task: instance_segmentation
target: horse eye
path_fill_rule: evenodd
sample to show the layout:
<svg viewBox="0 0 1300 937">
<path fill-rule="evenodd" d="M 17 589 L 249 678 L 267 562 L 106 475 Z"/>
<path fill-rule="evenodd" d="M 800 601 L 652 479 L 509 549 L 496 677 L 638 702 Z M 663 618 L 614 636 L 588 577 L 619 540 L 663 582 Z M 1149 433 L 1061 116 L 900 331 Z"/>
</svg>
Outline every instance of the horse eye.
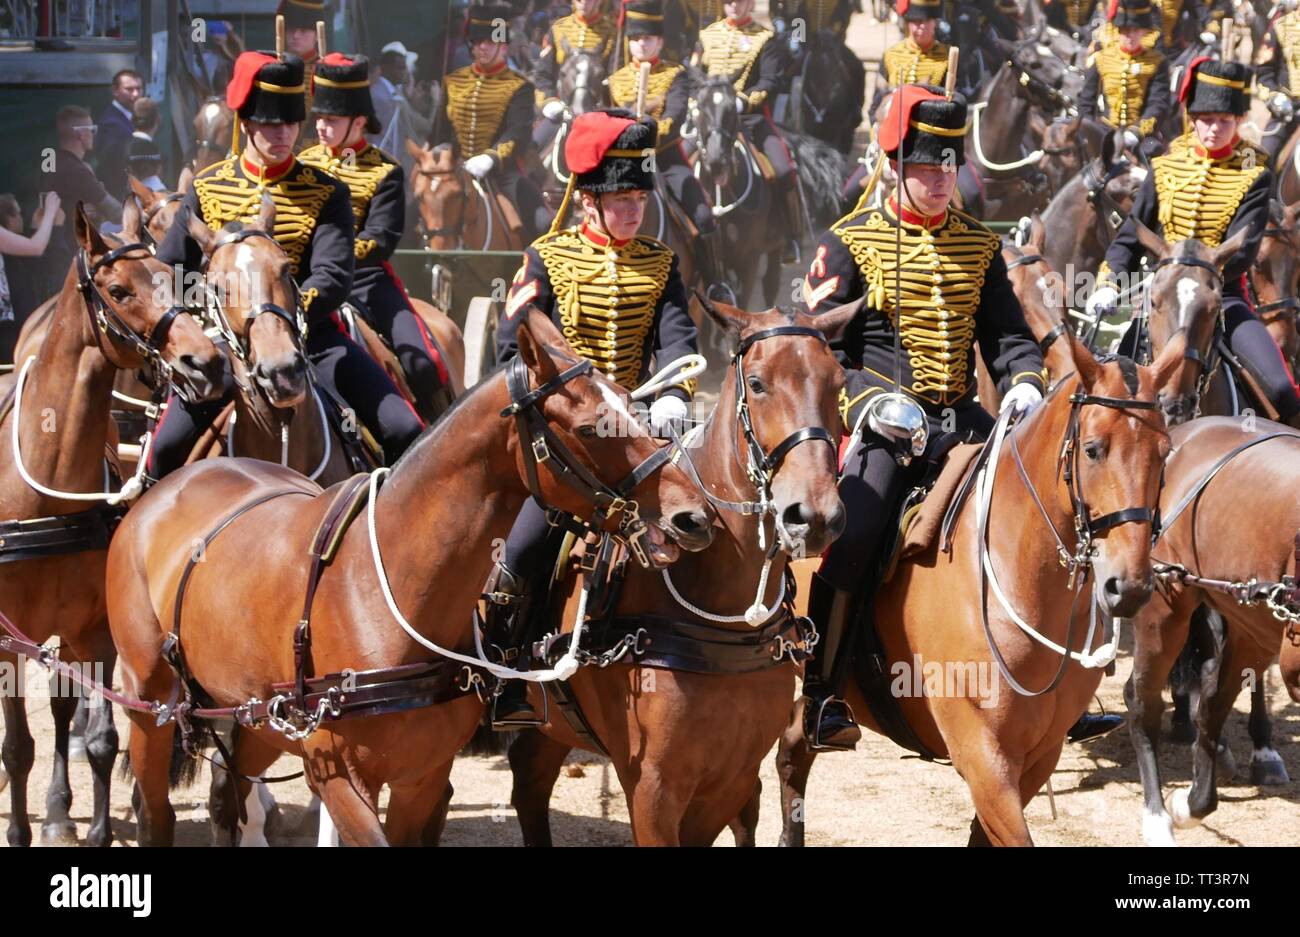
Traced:
<svg viewBox="0 0 1300 937">
<path fill-rule="evenodd" d="M 597 435 L 597 431 L 594 425 L 589 424 L 578 427 L 577 431 L 579 436 L 587 438 L 593 438 Z"/>
<path fill-rule="evenodd" d="M 131 295 L 129 290 L 115 284 L 110 286 L 108 291 L 110 296 L 115 300 L 122 301 L 128 298 Z"/>
<path fill-rule="evenodd" d="M 1103 444 L 1099 441 L 1091 441 L 1084 444 L 1083 449 L 1084 453 L 1089 460 L 1093 461 L 1097 461 L 1102 457 L 1104 450 Z"/>
<path fill-rule="evenodd" d="M 762 380 L 755 376 L 748 376 L 747 383 L 750 390 L 756 393 L 765 393 L 766 388 Z"/>
</svg>

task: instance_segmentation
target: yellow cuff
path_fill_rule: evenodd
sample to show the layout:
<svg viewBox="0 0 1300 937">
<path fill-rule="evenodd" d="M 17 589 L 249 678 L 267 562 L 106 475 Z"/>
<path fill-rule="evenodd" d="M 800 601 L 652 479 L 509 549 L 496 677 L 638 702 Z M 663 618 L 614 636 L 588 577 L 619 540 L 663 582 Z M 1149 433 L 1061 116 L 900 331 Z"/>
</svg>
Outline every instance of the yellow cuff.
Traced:
<svg viewBox="0 0 1300 937">
<path fill-rule="evenodd" d="M 318 290 L 314 287 L 300 291 L 300 301 L 304 312 L 309 311 L 311 303 L 318 295 Z"/>
<path fill-rule="evenodd" d="M 377 241 L 373 239 L 359 239 L 354 242 L 354 254 L 356 259 L 365 259 L 368 255 L 377 245 Z"/>
</svg>

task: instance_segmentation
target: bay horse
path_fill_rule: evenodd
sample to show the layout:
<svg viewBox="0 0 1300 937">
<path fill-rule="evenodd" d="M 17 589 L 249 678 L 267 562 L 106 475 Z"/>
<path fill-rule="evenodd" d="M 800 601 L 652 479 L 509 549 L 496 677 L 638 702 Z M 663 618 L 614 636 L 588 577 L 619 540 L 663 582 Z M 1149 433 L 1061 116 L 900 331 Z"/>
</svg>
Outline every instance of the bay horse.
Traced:
<svg viewBox="0 0 1300 937">
<path fill-rule="evenodd" d="M 106 623 L 104 569 L 108 534 L 119 512 L 116 505 L 97 504 L 79 493 L 104 492 L 107 478 L 106 447 L 114 436 L 109 415 L 110 395 L 117 371 L 149 367 L 159 382 L 168 380 L 193 402 L 216 399 L 221 394 L 225 362 L 196 319 L 176 307 L 172 273 L 141 244 L 141 212 L 129 196 L 123 207 L 123 241 L 99 234 L 78 204 L 73 222 L 79 251 L 50 310 L 48 325 L 39 349 L 20 363 L 18 384 L 0 411 L 0 517 L 6 522 L 51 518 L 70 533 L 62 548 L 23 554 L 12 531 L 5 533 L 11 555 L 0 560 L 0 608 L 37 644 L 59 635 L 62 659 L 102 668 L 103 679 L 111 679 L 116 657 Z M 6 692 L 1 700 L 6 728 L 0 758 L 10 779 L 11 817 L 6 839 L 12 846 L 32 843 L 27 802 L 27 782 L 35 757 L 23 696 Z M 68 729 L 79 699 L 61 692 L 50 697 L 55 727 L 55 757 L 41 838 L 45 843 L 76 842 L 76 828 L 69 814 L 72 797 L 68 779 Z M 86 748 L 94 778 L 94 809 L 86 843 L 106 846 L 111 840 L 108 788 L 118 743 L 110 706 L 103 698 L 91 702 Z M 0 649 L 0 661 L 22 668 L 21 657 Z"/>
<path fill-rule="evenodd" d="M 695 173 L 712 201 L 722 235 L 724 265 L 728 268 L 739 303 L 744 304 L 757 293 L 759 305 L 769 308 L 777 302 L 780 286 L 782 249 L 789 233 L 776 223 L 779 216 L 773 183 L 766 180 L 744 132 L 736 109 L 737 91 L 726 77 L 706 78 L 698 86 L 691 104 L 691 119 L 696 133 Z M 760 261 L 764 263 L 761 283 L 758 272 Z"/>
<path fill-rule="evenodd" d="M 1285 576 L 1294 584 L 1300 531 L 1300 501 L 1296 497 L 1300 459 L 1300 434 L 1262 419 L 1246 434 L 1240 417 L 1203 417 L 1174 428 L 1170 436 L 1176 450 L 1167 463 L 1161 502 L 1166 524 L 1153 554 L 1160 583 L 1151 601 L 1134 616 L 1134 663 L 1124 691 L 1144 795 L 1142 838 L 1149 845 L 1175 845 L 1174 830 L 1196 826 L 1217 808 L 1216 772 L 1223 725 L 1242 689 L 1260 687 L 1273 656 L 1300 645 L 1300 592 L 1287 590 Z M 1199 645 L 1200 698 L 1195 714 L 1197 732 L 1193 749 L 1193 779 L 1190 789 L 1180 788 L 1163 802 L 1158 757 L 1164 687 L 1177 658 L 1188 644 Z M 1252 784 L 1271 776 L 1275 783 L 1286 783 L 1285 765 L 1272 746 L 1267 710 L 1252 706 Z M 1220 634 L 1211 628 L 1202 608 L 1210 608 L 1227 623 Z M 1267 518 L 1267 523 L 1242 523 L 1242 518 Z"/>
<path fill-rule="evenodd" d="M 1287 206 L 1274 201 L 1270 205 L 1270 221 L 1264 232 L 1256 259 L 1249 272 L 1247 283 L 1250 299 L 1255 312 L 1268 329 L 1289 365 L 1295 370 L 1300 362 L 1300 331 L 1297 327 L 1297 316 L 1300 312 L 1300 302 L 1297 298 L 1297 281 L 1300 276 L 1300 201 Z"/>
<path fill-rule="evenodd" d="M 490 250 L 521 251 L 524 247 L 519 219 L 503 196 L 484 187 L 467 173 L 449 144 L 421 146 L 408 139 L 405 146 L 415 162 L 411 174 L 411 193 L 418 206 L 421 237 L 430 251 L 460 250 Z"/>
<path fill-rule="evenodd" d="M 183 650 L 172 655 L 192 691 L 221 706 L 250 706 L 233 758 L 235 804 L 247 799 L 249 778 L 261 774 L 282 751 L 302 756 L 308 779 L 347 845 L 436 842 L 445 820 L 451 763 L 484 713 L 482 667 L 446 655 L 476 646 L 470 615 L 492 562 L 491 544 L 504 537 L 525 499 L 533 493 L 544 503 L 646 543 L 652 562 L 670 563 L 681 548 L 701 550 L 710 542 L 714 510 L 633 418 L 617 434 L 596 431 L 603 413 L 629 414 L 627 396 L 577 358 L 547 316 L 532 307 L 519 328 L 519 356 L 475 387 L 407 452 L 378 492 L 382 469 L 369 478 L 368 506 L 365 476 L 326 492 L 283 466 L 243 459 L 215 459 L 179 469 L 150 490 L 120 527 L 110 549 L 107 580 L 110 624 L 122 661 L 125 692 L 143 700 L 165 701 L 182 688 L 162 652 L 165 635 L 183 633 Z M 175 829 L 167 782 L 175 724 L 132 710 L 129 749 L 138 792 L 139 842 L 168 845 Z M 372 712 L 328 720 L 329 703 L 290 705 L 271 694 L 277 680 L 308 685 L 309 673 L 358 678 L 356 694 L 373 685 Z M 365 530 L 321 521 L 349 510 L 366 513 Z M 332 540 L 329 565 L 313 564 L 303 547 Z M 392 668 L 422 663 L 423 682 L 402 682 Z M 385 824 L 378 819 L 378 795 L 386 783 L 391 793 Z M 255 618 L 231 620 L 231 608 L 258 609 Z M 187 561 L 195 543 L 204 543 L 201 567 Z M 284 584 L 305 581 L 306 603 Z M 251 706 L 270 719 L 251 718 Z"/>
<path fill-rule="evenodd" d="M 933 757 L 948 757 L 970 788 L 976 814 L 971 824 L 970 845 L 1032 845 L 1023 809 L 1052 774 L 1069 729 L 1086 707 L 1101 680 L 1105 648 L 1098 648 L 1089 613 L 1094 602 L 1101 616 L 1129 617 L 1149 598 L 1152 587 L 1151 523 L 1168 442 L 1157 399 L 1182 360 L 1182 346 L 1176 342 L 1149 368 L 1124 360 L 1099 360 L 1071 334 L 1068 345 L 1076 368 L 1006 437 L 1009 442 L 987 458 L 1001 489 L 995 500 L 990 486 L 956 509 L 947 553 L 934 543 L 913 558 L 901 560 L 875 603 L 875 620 L 883 652 L 878 666 L 895 678 L 889 690 L 913 744 Z M 780 744 L 776 764 L 782 784 L 783 844 L 802 846 L 806 784 L 815 755 L 803 739 L 801 702 Z M 851 681 L 846 696 L 859 722 L 881 733 L 881 724 L 866 701 L 862 679 L 873 665 L 860 661 L 857 680 Z M 1092 556 L 1090 600 L 1079 602 L 1085 583 L 1078 581 L 1073 602 L 1065 600 L 1073 583 L 1057 557 Z M 997 582 L 982 567 L 1017 574 L 1011 600 L 995 602 L 989 587 Z M 1073 551 L 1057 532 L 1083 531 Z M 1037 625 L 1017 624 L 1008 610 Z M 1087 667 L 1071 663 L 1075 656 L 1090 659 Z M 756 803 L 746 815 L 756 821 Z M 1057 646 L 1039 647 L 1044 638 Z"/>
<path fill-rule="evenodd" d="M 862 63 L 831 30 L 824 28 L 813 33 L 793 55 L 801 92 L 791 106 L 800 110 L 786 123 L 793 123 L 797 131 L 825 142 L 846 156 L 851 152 L 857 128 L 863 121 L 863 98 L 865 91 L 865 73 Z"/>
<path fill-rule="evenodd" d="M 551 845 L 548 803 L 567 753 L 576 747 L 608 754 L 627 800 L 637 845 L 709 845 L 741 810 L 756 787 L 761 762 L 784 728 L 795 686 L 796 656 L 783 650 L 801 641 L 788 610 L 787 558 L 820 554 L 843 529 L 843 508 L 836 489 L 835 442 L 842 426 L 837 407 L 844 374 L 827 346 L 862 304 L 850 304 L 816 317 L 776 310 L 751 314 L 728 305 L 705 303 L 705 311 L 740 352 L 733 358 L 714 410 L 686 451 L 723 525 L 709 549 L 682 558 L 670 571 L 646 570 L 629 563 L 617 597 L 592 621 L 613 620 L 616 635 L 645 632 L 645 640 L 613 666 L 584 668 L 569 681 L 565 693 L 576 700 L 586 726 L 580 735 L 550 704 L 551 722 L 520 733 L 508 751 L 515 782 L 512 795 L 526 845 Z M 586 604 L 572 575 L 554 588 L 548 620 L 560 634 Z M 737 512 L 738 506 L 762 503 L 767 495 L 772 506 L 757 518 Z M 530 688 L 537 713 L 548 708 L 540 684 Z M 758 602 L 764 609 L 755 625 L 745 612 Z M 670 658 L 644 657 L 659 643 Z"/>
<path fill-rule="evenodd" d="M 195 136 L 195 150 L 192 162 L 193 171 L 197 173 L 226 157 L 230 153 L 236 118 L 221 96 L 210 96 L 203 102 L 193 121 Z"/>
</svg>

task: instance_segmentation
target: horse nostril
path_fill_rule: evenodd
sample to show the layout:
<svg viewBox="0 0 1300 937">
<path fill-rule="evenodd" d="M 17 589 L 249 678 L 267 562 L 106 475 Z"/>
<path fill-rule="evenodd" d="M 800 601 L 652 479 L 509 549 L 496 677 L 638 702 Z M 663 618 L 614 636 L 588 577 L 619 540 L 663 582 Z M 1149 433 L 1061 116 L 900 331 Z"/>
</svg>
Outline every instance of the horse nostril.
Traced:
<svg viewBox="0 0 1300 937">
<path fill-rule="evenodd" d="M 708 526 L 708 519 L 702 511 L 694 510 L 692 511 L 682 511 L 672 515 L 670 522 L 675 530 L 682 534 L 693 535 L 703 532 Z"/>
<path fill-rule="evenodd" d="M 814 518 L 814 514 L 801 502 L 796 502 L 787 506 L 782 513 L 781 518 L 783 525 L 788 529 L 798 526 L 809 526 Z"/>
<path fill-rule="evenodd" d="M 1106 595 L 1112 599 L 1118 599 L 1121 593 L 1121 582 L 1119 578 L 1112 576 L 1106 580 L 1103 588 Z"/>
</svg>

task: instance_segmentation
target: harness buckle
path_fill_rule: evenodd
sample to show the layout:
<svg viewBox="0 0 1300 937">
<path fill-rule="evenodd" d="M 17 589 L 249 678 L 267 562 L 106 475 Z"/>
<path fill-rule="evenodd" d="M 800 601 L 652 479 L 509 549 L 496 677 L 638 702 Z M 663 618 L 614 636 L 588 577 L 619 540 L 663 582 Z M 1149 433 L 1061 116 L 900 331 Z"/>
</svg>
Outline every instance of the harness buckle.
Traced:
<svg viewBox="0 0 1300 937">
<path fill-rule="evenodd" d="M 532 451 L 535 462 L 540 464 L 545 462 L 552 458 L 544 436 L 538 435 L 533 440 L 531 444 Z"/>
</svg>

